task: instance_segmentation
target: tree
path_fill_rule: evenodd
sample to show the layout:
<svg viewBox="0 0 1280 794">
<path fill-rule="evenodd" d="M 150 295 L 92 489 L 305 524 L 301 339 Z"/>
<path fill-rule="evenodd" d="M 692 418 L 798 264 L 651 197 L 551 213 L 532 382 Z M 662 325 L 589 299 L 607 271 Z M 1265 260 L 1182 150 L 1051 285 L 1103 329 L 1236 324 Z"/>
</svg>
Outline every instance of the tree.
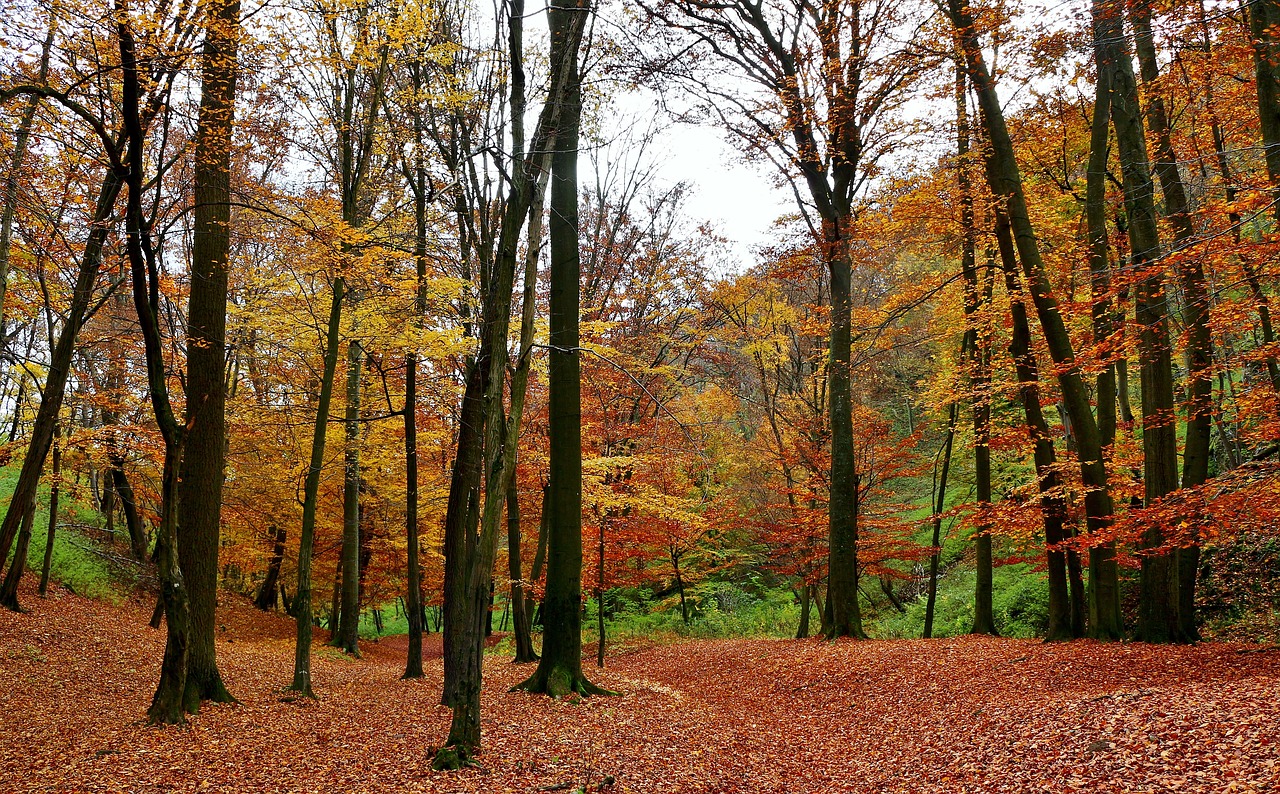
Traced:
<svg viewBox="0 0 1280 794">
<path fill-rule="evenodd" d="M 226 323 L 231 225 L 231 158 L 240 29 L 240 1 L 219 0 L 204 11 L 205 41 L 202 57 L 201 97 L 194 154 L 194 232 L 191 260 L 192 273 L 187 316 L 186 449 L 179 478 L 180 513 L 185 517 L 179 524 L 179 555 L 190 597 L 191 633 L 186 684 L 185 707 L 194 714 L 202 701 L 235 702 L 223 682 L 216 663 L 215 638 L 222 495 L 225 472 L 226 428 Z"/>
<path fill-rule="evenodd" d="M 550 465 L 547 584 L 542 609 L 545 640 L 536 672 L 517 688 L 558 697 L 575 692 L 584 695 L 607 693 L 582 676 L 581 656 L 582 483 L 579 319 L 580 315 L 580 262 L 578 216 L 578 148 L 582 107 L 582 79 L 578 57 L 583 29 L 593 7 L 584 0 L 572 4 L 558 0 L 550 6 L 548 18 L 552 39 L 553 84 L 563 85 L 551 158 L 549 239 L 550 243 L 550 328 L 549 413 Z"/>
<path fill-rule="evenodd" d="M 971 11 L 957 0 L 948 0 L 947 13 L 959 37 L 969 77 L 977 93 L 982 122 L 991 150 L 987 169 L 989 186 L 999 201 L 1005 202 L 1021 266 L 1053 361 L 1058 368 L 1058 381 L 1075 436 L 1082 477 L 1087 491 L 1085 499 L 1090 532 L 1099 536 L 1112 521 L 1113 507 L 1108 485 L 1100 435 L 1082 376 L 1082 361 L 1078 359 L 1050 284 L 1027 207 L 1026 196 L 1005 117 L 979 43 L 978 32 Z M 1089 635 L 1101 639 L 1119 639 L 1123 632 L 1113 545 L 1101 540 L 1090 547 Z"/>
<path fill-rule="evenodd" d="M 905 10 L 897 0 L 866 2 L 783 3 L 775 6 L 743 0 L 712 4 L 671 0 L 645 5 L 648 15 L 677 37 L 676 49 L 691 46 L 709 57 L 713 70 L 731 69 L 740 83 L 725 85 L 697 65 L 706 62 L 665 52 L 662 73 L 679 79 L 702 97 L 704 109 L 718 119 L 748 150 L 770 160 L 791 183 L 801 211 L 830 274 L 829 406 L 831 442 L 828 601 L 833 620 L 826 626 L 827 636 L 864 636 L 857 593 L 859 476 L 854 459 L 851 294 L 860 200 L 881 159 L 898 141 L 894 117 L 923 63 L 911 50 L 915 33 L 905 22 Z M 906 28 L 906 43 L 896 36 Z"/>
</svg>

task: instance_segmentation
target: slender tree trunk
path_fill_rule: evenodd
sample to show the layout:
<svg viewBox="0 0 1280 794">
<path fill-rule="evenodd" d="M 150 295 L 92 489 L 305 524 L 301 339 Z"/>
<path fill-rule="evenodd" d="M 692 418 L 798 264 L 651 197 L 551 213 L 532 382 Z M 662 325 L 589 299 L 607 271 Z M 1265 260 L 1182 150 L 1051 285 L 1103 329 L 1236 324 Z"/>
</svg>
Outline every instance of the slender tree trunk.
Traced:
<svg viewBox="0 0 1280 794">
<path fill-rule="evenodd" d="M 1187 331 L 1186 358 L 1189 376 L 1182 477 L 1182 487 L 1195 487 L 1207 481 L 1213 418 L 1213 352 L 1210 326 L 1210 301 L 1202 262 L 1200 256 L 1184 255 L 1174 259 L 1184 302 L 1183 318 Z M 1141 78 L 1148 96 L 1146 115 L 1155 137 L 1157 157 L 1153 166 L 1164 196 L 1165 216 L 1174 232 L 1176 249 L 1185 249 L 1196 242 L 1196 234 L 1191 219 L 1191 209 L 1173 146 L 1171 125 L 1160 91 L 1160 75 L 1151 28 L 1149 0 L 1134 0 L 1130 6 Z M 1195 590 L 1199 556 L 1198 542 L 1181 547 L 1176 553 L 1177 635 L 1187 641 L 1198 639 L 1195 611 Z"/>
<path fill-rule="evenodd" d="M 285 553 L 286 529 L 282 526 L 273 526 L 269 528 L 268 534 L 273 540 L 273 550 L 268 562 L 266 575 L 255 599 L 255 606 L 260 610 L 269 611 L 274 609 L 278 601 L 279 578 Z"/>
<path fill-rule="evenodd" d="M 544 644 L 537 671 L 519 687 L 557 697 L 574 692 L 587 696 L 605 691 L 586 681 L 581 668 L 582 469 L 579 330 L 580 306 L 577 170 L 582 97 L 578 53 L 583 27 L 592 9 L 587 0 L 553 0 L 549 10 L 552 65 L 558 70 L 563 92 L 552 158 L 550 205 L 550 341 L 549 402 L 550 480 L 547 582 L 543 606 Z"/>
<path fill-rule="evenodd" d="M 1073 424 L 1077 441 L 1082 479 L 1086 487 L 1085 507 L 1091 535 L 1101 535 L 1113 520 L 1113 506 L 1108 488 L 1100 435 L 1077 358 L 1046 272 L 1034 228 L 1031 222 L 1015 153 L 995 86 L 981 50 L 971 13 L 961 0 L 948 0 L 948 13 L 960 37 L 969 75 L 977 94 L 982 120 L 991 149 L 987 178 L 996 197 L 1005 200 L 1019 258 L 1057 375 L 1065 406 Z M 1098 638 L 1117 639 L 1123 635 L 1114 549 L 1101 542 L 1091 547 L 1090 634 Z"/>
<path fill-rule="evenodd" d="M 61 445 L 55 441 L 52 450 L 52 471 L 49 506 L 49 521 L 38 593 L 42 597 L 46 597 L 58 520 L 61 471 Z"/>
<path fill-rule="evenodd" d="M 1116 0 L 1095 0 L 1094 12 L 1098 33 L 1098 71 L 1110 70 L 1112 87 L 1111 115 L 1119 153 L 1131 248 L 1130 264 L 1137 279 L 1134 309 L 1140 330 L 1139 343 L 1142 394 L 1145 503 L 1150 506 L 1177 487 L 1177 443 L 1174 413 L 1171 350 L 1168 327 L 1166 291 L 1158 264 L 1160 246 L 1151 175 L 1137 85 L 1123 28 L 1122 7 Z M 1173 554 L 1167 551 L 1142 555 L 1141 590 L 1137 636 L 1148 641 L 1165 642 L 1177 639 L 1177 580 Z M 1157 549 L 1165 543 L 1161 528 L 1151 525 L 1143 532 L 1142 548 Z"/>
<path fill-rule="evenodd" d="M 975 486 L 979 519 L 975 531 L 976 566 L 973 634 L 997 635 L 993 606 L 993 559 L 989 515 L 992 501 L 990 441 L 990 389 L 991 335 L 988 320 L 980 315 L 989 300 L 984 301 L 979 281 L 976 262 L 976 236 L 973 195 L 969 174 L 970 137 L 964 63 L 958 60 L 956 64 L 955 99 L 957 114 L 957 176 L 962 225 L 961 264 L 964 287 L 964 312 L 970 345 L 968 365 L 973 415 Z"/>
<path fill-rule="evenodd" d="M 1057 468 L 1053 437 L 1042 409 L 1038 377 L 1038 364 L 1031 348 L 1031 333 L 1014 245 L 1006 217 L 998 211 L 996 235 L 1002 262 L 1012 321 L 1011 355 L 1014 362 L 1027 430 L 1034 444 L 1033 454 L 1038 487 L 1041 494 L 1041 507 L 1046 545 L 1049 586 L 1047 641 L 1068 640 L 1081 635 L 1083 627 L 1074 620 L 1070 597 L 1067 553 L 1061 546 L 1069 538 L 1065 529 L 1066 506 L 1061 493 L 1061 477 Z M 1079 593 L 1079 581 L 1072 582 Z"/>
<path fill-rule="evenodd" d="M 533 647 L 529 612 L 526 605 L 525 592 L 521 568 L 521 551 L 520 510 L 517 485 L 514 480 L 508 490 L 507 507 L 509 574 L 511 582 L 510 597 L 510 610 L 512 614 L 516 650 L 513 662 L 519 664 L 536 661 L 538 657 Z"/>
<path fill-rule="evenodd" d="M 185 684 L 191 631 L 187 588 L 179 561 L 180 475 L 187 430 L 174 413 L 170 401 L 159 318 L 159 273 L 148 221 L 141 202 L 145 185 L 144 126 L 140 106 L 141 92 L 136 49 L 130 18 L 122 12 L 116 21 L 122 70 L 122 113 L 127 143 L 123 178 L 127 187 L 126 234 L 125 244 L 131 275 L 133 301 L 144 343 L 148 389 L 154 416 L 164 442 L 160 516 L 157 528 L 155 555 L 167 628 L 160 678 L 148 714 L 149 723 L 184 723 Z"/>
<path fill-rule="evenodd" d="M 604 665 L 606 636 L 605 631 L 605 608 L 604 603 L 605 567 L 604 563 L 605 553 L 605 534 L 607 519 L 601 519 L 598 529 L 598 545 L 597 549 L 598 561 L 596 591 L 598 625 L 597 630 L 598 635 L 597 652 L 597 666 L 603 669 Z"/>
<path fill-rule="evenodd" d="M 800 602 L 801 612 L 795 639 L 804 639 L 810 636 L 810 615 L 812 607 L 812 591 L 810 585 L 802 580 L 800 590 Z"/>
<path fill-rule="evenodd" d="M 354 338 L 348 341 L 345 422 L 343 525 L 343 538 L 341 550 L 341 601 L 340 618 L 331 643 L 354 656 L 360 657 L 358 644 L 360 561 L 360 441 L 361 426 L 360 417 L 361 379 L 364 363 L 363 347 L 359 340 Z M 355 301 L 351 301 L 354 312 Z"/>
<path fill-rule="evenodd" d="M 314 698 L 311 675 L 311 651 L 313 615 L 311 597 L 312 590 L 311 573 L 319 484 L 323 468 L 327 426 L 337 365 L 342 308 L 345 290 L 344 276 L 334 278 L 332 297 L 325 344 L 324 363 L 313 433 L 311 457 L 304 484 L 304 498 L 299 550 L 297 591 L 293 599 L 292 610 L 296 620 L 296 639 L 294 673 L 289 689 Z"/>
<path fill-rule="evenodd" d="M 191 635 L 186 683 L 185 708 L 194 714 L 202 701 L 234 702 L 217 667 L 215 641 L 221 504 L 226 452 L 226 318 L 230 248 L 231 157 L 240 16 L 240 0 L 215 0 L 207 11 L 200 106 L 196 133 L 194 167 L 195 195 L 191 285 L 188 310 L 187 353 L 186 453 L 182 461 L 179 490 L 182 519 L 179 523 L 179 556 L 190 595 Z"/>
<path fill-rule="evenodd" d="M 923 638 L 932 638 L 933 632 L 941 549 L 941 530 L 946 501 L 946 491 L 952 457 L 955 433 L 959 414 L 959 401 L 952 401 L 948 408 L 948 424 L 942 452 L 941 466 L 937 473 L 936 488 L 933 499 L 932 536 L 931 544 L 933 550 L 930 556 L 929 577 L 923 633 Z M 970 338 L 967 332 L 962 340 L 959 359 L 965 359 Z"/>
<path fill-rule="evenodd" d="M 418 357 L 417 350 L 411 347 L 406 354 L 406 393 L 403 417 L 405 434 L 407 573 L 405 606 L 408 626 L 408 649 L 404 679 L 423 678 L 422 656 L 423 616 L 418 505 L 419 498 L 418 469 L 419 457 L 417 441 L 417 391 Z M 423 153 L 423 135 L 421 115 L 414 114 L 415 152 L 413 187 L 415 206 L 415 256 L 416 276 L 415 325 L 421 329 L 426 308 L 427 238 L 427 220 L 428 188 Z M 421 96 L 423 63 L 417 61 L 410 65 L 415 96 Z"/>
</svg>

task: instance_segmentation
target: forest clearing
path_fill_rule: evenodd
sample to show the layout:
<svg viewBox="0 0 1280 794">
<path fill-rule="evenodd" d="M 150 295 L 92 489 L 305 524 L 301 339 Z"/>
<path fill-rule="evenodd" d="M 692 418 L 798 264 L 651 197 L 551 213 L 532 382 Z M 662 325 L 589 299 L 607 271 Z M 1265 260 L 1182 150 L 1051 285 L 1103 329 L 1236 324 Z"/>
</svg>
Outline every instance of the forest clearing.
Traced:
<svg viewBox="0 0 1280 794">
<path fill-rule="evenodd" d="M 317 702 L 285 694 L 292 650 L 292 623 L 258 614 L 247 601 L 229 596 L 220 608 L 218 654 L 225 677 L 242 703 L 206 706 L 183 728 L 148 728 L 142 719 L 164 638 L 146 625 L 151 606 L 130 602 L 118 607 L 57 591 L 49 601 L 31 598 L 32 614 L 0 613 L 0 733 L 0 785 L 5 791 L 506 792 L 573 791 L 693 794 L 707 792 L 1264 792 L 1280 785 L 1280 648 L 1219 643 L 1179 647 L 1081 642 L 1068 644 L 976 637 L 923 641 L 711 640 L 610 651 L 605 669 L 589 671 L 593 680 L 622 694 L 559 701 L 507 690 L 529 671 L 503 654 L 488 655 L 483 700 L 486 749 L 479 768 L 454 772 L 431 771 L 434 746 L 448 730 L 449 710 L 439 704 L 441 665 L 438 634 L 427 640 L 424 680 L 402 681 L 404 637 L 364 644 L 361 660 L 330 652 L 316 656 Z"/>
</svg>

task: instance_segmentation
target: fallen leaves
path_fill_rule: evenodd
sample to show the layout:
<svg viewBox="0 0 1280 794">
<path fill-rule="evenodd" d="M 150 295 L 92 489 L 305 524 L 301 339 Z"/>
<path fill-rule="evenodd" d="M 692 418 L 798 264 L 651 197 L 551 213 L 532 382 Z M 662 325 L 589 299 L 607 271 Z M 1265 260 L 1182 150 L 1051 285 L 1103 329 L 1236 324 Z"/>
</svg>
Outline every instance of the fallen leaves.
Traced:
<svg viewBox="0 0 1280 794">
<path fill-rule="evenodd" d="M 428 637 L 427 679 L 402 682 L 404 638 L 364 645 L 365 659 L 315 657 L 318 702 L 281 703 L 292 657 L 292 623 L 229 597 L 219 613 L 219 659 L 238 706 L 207 706 L 185 728 L 149 729 L 140 722 L 155 682 L 164 634 L 146 628 L 150 604 L 109 605 L 61 593 L 47 601 L 25 594 L 32 614 L 0 613 L 0 787 L 6 791 L 327 791 L 524 792 L 572 790 L 619 792 L 1226 792 L 1280 791 L 1280 655 L 1224 643 L 1178 648 L 1081 642 L 1054 645 L 993 638 L 852 642 L 741 640 L 680 643 L 611 658 L 607 670 L 588 669 L 592 680 L 624 693 L 620 696 L 558 701 L 505 691 L 528 672 L 495 655 L 487 659 L 482 767 L 455 773 L 431 772 L 429 749 L 446 735 L 450 712 L 439 705 L 439 636 Z"/>
</svg>

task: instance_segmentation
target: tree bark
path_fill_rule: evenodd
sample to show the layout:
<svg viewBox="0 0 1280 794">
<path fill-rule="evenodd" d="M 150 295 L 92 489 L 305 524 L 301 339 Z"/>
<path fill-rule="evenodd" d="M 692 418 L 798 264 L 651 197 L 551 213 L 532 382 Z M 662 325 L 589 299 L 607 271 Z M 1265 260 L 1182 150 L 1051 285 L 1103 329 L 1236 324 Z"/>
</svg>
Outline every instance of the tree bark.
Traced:
<svg viewBox="0 0 1280 794">
<path fill-rule="evenodd" d="M 282 526 L 271 526 L 267 535 L 273 539 L 273 551 L 268 563 L 267 571 L 254 603 L 259 610 L 266 611 L 273 610 L 277 604 L 279 579 L 285 551 L 286 529 Z"/>
<path fill-rule="evenodd" d="M 579 331 L 580 305 L 577 172 L 582 96 L 578 57 L 583 28 L 592 8 L 586 0 L 553 0 L 549 10 L 552 62 L 563 88 L 551 164 L 550 223 L 550 337 L 549 408 L 550 470 L 547 583 L 543 609 L 544 641 L 538 668 L 519 688 L 558 697 L 572 692 L 587 695 L 605 692 L 585 679 L 581 667 L 582 476 Z"/>
<path fill-rule="evenodd" d="M 49 506 L 49 521 L 38 592 L 41 597 L 45 597 L 47 593 L 54 544 L 56 535 L 59 504 L 61 469 L 61 445 L 56 442 L 56 432 L 55 441 L 52 450 L 52 471 Z"/>
<path fill-rule="evenodd" d="M 1017 161 L 994 83 L 983 56 L 970 10 L 959 0 L 948 0 L 948 13 L 961 41 L 969 76 L 978 96 L 981 117 L 992 152 L 988 167 L 988 180 L 995 195 L 1006 203 L 1017 251 L 1049 351 L 1058 371 L 1058 380 L 1064 404 L 1075 429 L 1082 477 L 1086 487 L 1085 505 L 1091 534 L 1100 535 L 1113 520 L 1113 506 L 1108 488 L 1100 436 L 1078 361 L 1049 281 L 1029 213 Z M 1099 541 L 1091 547 L 1090 635 L 1104 639 L 1119 639 L 1123 633 L 1114 547 Z"/>
<path fill-rule="evenodd" d="M 240 0 L 216 0 L 206 12 L 200 103 L 194 153 L 194 226 L 187 334 L 186 450 L 182 463 L 179 490 L 182 519 L 179 523 L 179 555 L 189 592 L 191 631 L 185 698 L 187 711 L 195 713 L 204 699 L 223 703 L 235 701 L 225 686 L 217 665 L 215 640 L 221 507 L 226 455 L 226 320 L 230 242 L 231 161 L 240 19 Z"/>
<path fill-rule="evenodd" d="M 1116 0 L 1095 0 L 1093 7 L 1098 39 L 1097 62 L 1099 72 L 1109 71 L 1112 87 L 1111 115 L 1119 153 L 1130 242 L 1130 265 L 1137 279 L 1135 294 L 1135 315 L 1140 328 L 1139 347 L 1142 392 L 1144 480 L 1147 506 L 1151 506 L 1177 487 L 1177 446 L 1173 394 L 1171 350 L 1168 327 L 1167 296 L 1159 266 L 1160 244 L 1142 110 L 1139 105 L 1137 85 L 1123 27 L 1122 8 Z M 1177 580 L 1173 554 L 1167 551 L 1154 552 L 1165 544 L 1162 530 L 1149 523 L 1140 545 L 1149 552 L 1142 555 L 1140 604 L 1136 636 L 1147 641 L 1166 642 L 1178 639 Z"/>
<path fill-rule="evenodd" d="M 358 636 L 360 604 L 359 592 L 360 576 L 360 441 L 361 428 L 360 415 L 361 379 L 364 363 L 363 346 L 357 338 L 348 341 L 345 420 L 343 515 L 343 537 L 341 549 L 341 601 L 340 616 L 331 644 L 359 658 Z M 355 301 L 351 301 L 354 313 Z"/>
<path fill-rule="evenodd" d="M 1042 409 L 1038 377 L 1038 364 L 1031 348 L 1031 334 L 1016 254 L 1007 220 L 1001 212 L 996 214 L 996 236 L 1003 267 L 1012 323 L 1011 355 L 1014 363 L 1027 431 L 1033 443 L 1033 456 L 1043 516 L 1049 586 L 1048 620 L 1045 640 L 1050 641 L 1068 640 L 1082 635 L 1083 627 L 1073 615 L 1070 596 L 1067 552 L 1061 546 L 1069 538 L 1065 529 L 1066 505 L 1060 492 L 1061 478 L 1057 469 L 1053 437 Z M 1071 586 L 1079 593 L 1081 586 L 1078 578 L 1071 578 Z"/>
<path fill-rule="evenodd" d="M 1185 253 L 1175 258 L 1175 267 L 1183 297 L 1183 322 L 1187 329 L 1186 360 L 1189 376 L 1183 455 L 1182 487 L 1195 487 L 1207 481 L 1213 418 L 1213 351 L 1210 327 L 1210 300 L 1202 261 L 1199 255 Z M 1153 166 L 1164 197 L 1164 215 L 1174 232 L 1176 249 L 1183 250 L 1195 244 L 1196 236 L 1190 213 L 1191 208 L 1172 141 L 1171 123 L 1160 92 L 1160 77 L 1150 19 L 1150 0 L 1133 0 L 1130 6 L 1141 78 L 1148 96 L 1146 115 L 1155 138 L 1157 158 Z M 1179 547 L 1175 554 L 1177 636 L 1186 641 L 1198 640 L 1195 611 L 1195 590 L 1199 556 L 1198 542 Z"/>
<path fill-rule="evenodd" d="M 957 177 L 961 215 L 961 266 L 964 289 L 963 306 L 968 339 L 968 366 L 973 417 L 975 486 L 978 518 L 974 536 L 976 557 L 974 620 L 970 634 L 998 635 L 994 620 L 993 599 L 993 559 L 989 515 L 992 501 L 990 441 L 990 395 L 991 333 L 988 321 L 981 314 L 989 301 L 989 289 L 985 296 L 979 282 L 976 261 L 976 235 L 973 194 L 969 174 L 970 137 L 964 63 L 957 59 L 954 91 L 957 116 Z"/>
<path fill-rule="evenodd" d="M 311 595 L 312 591 L 311 573 L 319 484 L 323 468 L 327 426 L 338 357 L 340 324 L 345 290 L 345 277 L 337 276 L 334 281 L 325 345 L 324 362 L 313 432 L 311 457 L 304 483 L 303 513 L 299 544 L 297 589 L 291 605 L 296 621 L 296 635 L 294 673 L 289 689 L 314 698 L 311 675 L 311 649 L 313 616 Z"/>
</svg>

